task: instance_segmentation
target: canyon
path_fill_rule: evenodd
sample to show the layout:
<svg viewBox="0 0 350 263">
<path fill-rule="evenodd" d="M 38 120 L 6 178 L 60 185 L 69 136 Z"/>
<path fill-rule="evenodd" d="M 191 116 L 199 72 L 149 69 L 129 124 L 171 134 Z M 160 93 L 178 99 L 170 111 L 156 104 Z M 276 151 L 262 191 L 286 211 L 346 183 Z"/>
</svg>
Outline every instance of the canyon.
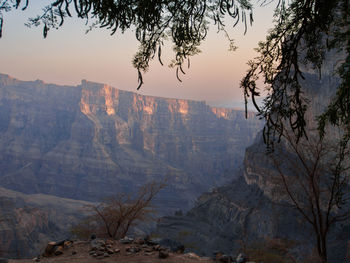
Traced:
<svg viewBox="0 0 350 263">
<path fill-rule="evenodd" d="M 54 225 L 55 211 L 60 210 L 63 218 L 66 213 L 62 207 L 58 208 L 54 205 L 64 201 L 53 201 L 47 206 L 55 210 L 45 210 L 44 206 L 26 202 L 27 198 L 19 195 L 31 196 L 41 194 L 43 198 L 49 196 L 60 199 L 78 200 L 76 206 L 80 206 L 80 200 L 91 202 L 101 201 L 104 197 L 122 193 L 133 194 L 139 186 L 151 181 L 165 182 L 167 186 L 157 196 L 154 203 L 160 215 L 168 215 L 180 210 L 186 211 L 193 206 L 195 200 L 202 193 L 233 179 L 243 160 L 245 148 L 250 144 L 263 125 L 253 112 L 249 112 L 246 120 L 244 110 L 210 107 L 205 102 L 144 96 L 136 93 L 121 90 L 105 85 L 84 80 L 78 86 L 62 86 L 47 84 L 42 81 L 21 81 L 4 74 L 0 74 L 0 188 L 13 191 L 10 200 L 4 199 L 12 208 L 5 213 L 18 215 L 12 220 L 19 221 L 18 217 L 30 217 L 31 213 L 38 213 L 38 217 L 44 220 L 38 225 L 32 221 L 21 228 L 33 236 L 49 231 L 48 225 Z M 9 235 L 14 243 L 18 230 L 14 225 L 2 223 L 1 236 Z M 17 251 L 25 251 L 25 242 L 14 250 L 9 240 L 2 245 L 13 250 L 9 256 L 16 256 Z M 52 231 L 54 236 L 67 232 L 67 228 L 56 228 L 60 231 Z M 25 206 L 29 208 L 23 211 L 18 209 Z M 31 254 L 35 249 L 28 251 L 27 255 Z"/>
</svg>

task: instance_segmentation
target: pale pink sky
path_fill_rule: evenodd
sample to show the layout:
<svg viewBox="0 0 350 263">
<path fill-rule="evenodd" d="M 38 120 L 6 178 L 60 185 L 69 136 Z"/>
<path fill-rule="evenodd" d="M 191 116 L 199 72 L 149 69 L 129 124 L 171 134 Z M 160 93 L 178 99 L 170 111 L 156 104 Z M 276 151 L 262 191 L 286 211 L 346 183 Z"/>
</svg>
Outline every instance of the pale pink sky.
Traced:
<svg viewBox="0 0 350 263">
<path fill-rule="evenodd" d="M 5 73 L 22 80 L 33 80 L 40 79 L 48 83 L 76 85 L 84 79 L 107 84 L 117 88 L 136 92 L 137 82 L 137 73 L 131 62 L 138 45 L 132 32 L 110 36 L 109 31 L 102 29 L 97 29 L 85 35 L 84 21 L 75 20 L 67 20 L 62 29 L 50 31 L 46 40 L 42 38 L 42 27 L 30 29 L 24 26 L 28 16 L 33 16 L 40 11 L 38 1 L 30 1 L 31 7 L 26 13 L 19 10 L 5 15 L 5 20 L 2 39 L 0 39 L 0 73 Z M 257 54 L 253 51 L 259 40 L 264 40 L 267 31 L 271 25 L 273 4 L 268 7 L 261 8 L 257 6 L 254 13 L 254 25 L 248 29 L 247 35 L 243 35 L 244 29 L 242 25 L 229 31 L 239 48 L 234 52 L 228 52 L 229 43 L 222 33 L 217 34 L 215 29 L 210 31 L 208 39 L 202 46 L 202 53 L 191 59 L 191 67 L 182 78 L 183 82 L 179 83 L 175 76 L 175 71 L 165 66 L 160 66 L 157 60 L 152 63 L 149 72 L 144 75 L 145 84 L 138 93 L 166 97 L 204 100 L 212 104 L 221 105 L 238 105 L 232 102 L 244 101 L 242 92 L 239 88 L 239 83 L 247 68 L 246 62 Z M 167 45 L 169 52 L 165 52 L 163 63 L 168 65 L 172 57 L 171 45 Z"/>
</svg>

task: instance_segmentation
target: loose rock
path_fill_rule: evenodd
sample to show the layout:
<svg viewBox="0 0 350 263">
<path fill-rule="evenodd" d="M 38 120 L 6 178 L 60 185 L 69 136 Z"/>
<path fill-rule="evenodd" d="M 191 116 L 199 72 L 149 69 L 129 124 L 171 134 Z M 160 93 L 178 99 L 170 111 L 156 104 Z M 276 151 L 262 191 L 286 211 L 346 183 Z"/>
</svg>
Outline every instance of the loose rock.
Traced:
<svg viewBox="0 0 350 263">
<path fill-rule="evenodd" d="M 190 253 L 186 253 L 185 256 L 192 259 L 200 259 L 200 257 L 196 254 L 192 252 L 188 252 Z"/>
<path fill-rule="evenodd" d="M 55 252 L 54 253 L 56 256 L 61 255 L 63 254 L 63 250 L 64 250 L 63 246 L 59 246 L 55 247 Z"/>
<path fill-rule="evenodd" d="M 128 244 L 132 243 L 134 239 L 130 237 L 129 237 L 126 236 L 118 241 L 123 244 Z"/>
<path fill-rule="evenodd" d="M 159 258 L 165 259 L 165 258 L 169 257 L 169 252 L 166 250 L 160 250 L 159 253 Z"/>
<path fill-rule="evenodd" d="M 245 263 L 246 261 L 246 255 L 242 253 L 241 253 L 237 256 L 236 261 L 238 263 Z"/>
<path fill-rule="evenodd" d="M 225 263 L 232 263 L 233 261 L 231 257 L 227 255 L 222 255 L 219 259 L 220 262 Z"/>
</svg>

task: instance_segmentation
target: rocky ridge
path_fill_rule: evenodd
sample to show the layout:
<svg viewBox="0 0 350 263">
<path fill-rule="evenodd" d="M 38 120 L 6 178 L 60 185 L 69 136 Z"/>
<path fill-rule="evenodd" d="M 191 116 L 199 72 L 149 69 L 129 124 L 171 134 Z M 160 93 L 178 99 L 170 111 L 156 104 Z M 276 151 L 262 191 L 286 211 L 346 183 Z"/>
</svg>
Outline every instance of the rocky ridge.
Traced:
<svg viewBox="0 0 350 263">
<path fill-rule="evenodd" d="M 78 241 L 64 240 L 56 242 L 49 242 L 42 254 L 30 260 L 12 260 L 0 259 L 0 263 L 15 263 L 38 262 L 85 262 L 126 262 L 130 263 L 135 262 L 175 262 L 191 263 L 200 262 L 205 262 L 212 263 L 216 262 L 225 263 L 256 263 L 248 260 L 247 256 L 241 253 L 234 258 L 230 256 L 220 253 L 216 253 L 211 257 L 201 257 L 192 252 L 185 253 L 181 248 L 179 249 L 164 243 L 164 241 L 158 241 L 154 239 L 147 238 L 135 238 L 125 237 L 119 240 L 103 239 L 94 237 L 87 241 Z"/>
</svg>

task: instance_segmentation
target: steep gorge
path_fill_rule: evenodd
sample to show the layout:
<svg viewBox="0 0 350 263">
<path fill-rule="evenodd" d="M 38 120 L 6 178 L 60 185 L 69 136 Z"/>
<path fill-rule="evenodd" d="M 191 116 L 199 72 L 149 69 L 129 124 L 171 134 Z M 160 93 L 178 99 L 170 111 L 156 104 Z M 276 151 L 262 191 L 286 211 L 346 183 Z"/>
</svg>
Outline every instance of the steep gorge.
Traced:
<svg viewBox="0 0 350 263">
<path fill-rule="evenodd" d="M 156 201 L 164 214 L 178 209 L 188 209 L 199 194 L 230 179 L 242 161 L 245 147 L 249 145 L 262 124 L 251 112 L 247 121 L 243 111 L 210 107 L 203 102 L 145 96 L 113 88 L 107 85 L 84 81 L 79 86 L 59 86 L 39 81 L 20 81 L 3 74 L 0 77 L 0 161 L 0 186 L 27 194 L 40 193 L 75 199 L 95 201 L 104 196 L 124 192 L 134 192 L 137 186 L 151 180 L 167 180 L 168 187 L 161 192 Z"/>
</svg>

